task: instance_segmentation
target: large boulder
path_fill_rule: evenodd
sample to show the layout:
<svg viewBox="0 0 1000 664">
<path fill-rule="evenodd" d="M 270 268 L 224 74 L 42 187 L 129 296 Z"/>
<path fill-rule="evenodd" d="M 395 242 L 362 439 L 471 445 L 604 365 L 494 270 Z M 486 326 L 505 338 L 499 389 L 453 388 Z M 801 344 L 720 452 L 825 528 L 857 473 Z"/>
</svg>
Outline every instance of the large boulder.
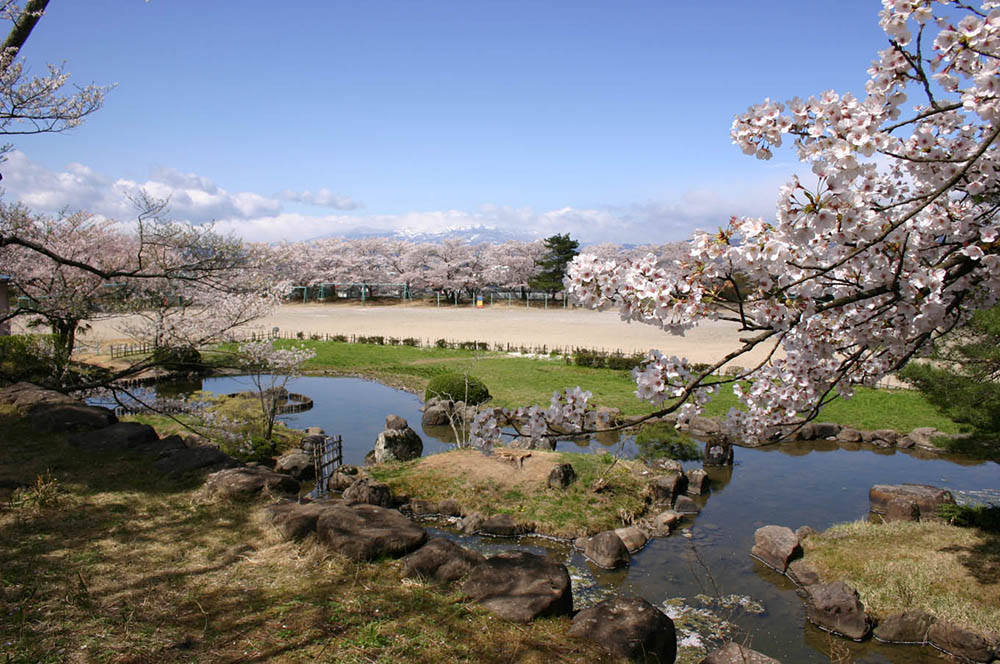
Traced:
<svg viewBox="0 0 1000 664">
<path fill-rule="evenodd" d="M 344 500 L 357 503 L 362 503 L 380 506 L 386 508 L 392 507 L 394 502 L 391 490 L 388 485 L 376 481 L 370 478 L 365 477 L 355 480 L 343 493 Z"/>
<path fill-rule="evenodd" d="M 422 577 L 445 583 L 452 583 L 468 576 L 472 569 L 486 560 L 482 554 L 465 548 L 445 538 L 437 537 L 430 540 L 422 547 L 402 558 L 400 562 L 406 577 Z"/>
<path fill-rule="evenodd" d="M 47 389 L 28 382 L 19 382 L 0 389 L 0 403 L 10 404 L 24 412 L 39 404 L 79 403 L 79 401 L 63 393 Z"/>
<path fill-rule="evenodd" d="M 785 573 L 787 577 L 800 587 L 816 584 L 821 582 L 821 577 L 814 567 L 806 561 L 802 559 L 791 560 Z"/>
<path fill-rule="evenodd" d="M 450 424 L 449 410 L 444 406 L 438 404 L 433 406 L 425 407 L 421 420 L 421 424 L 425 427 L 430 426 L 444 426 Z"/>
<path fill-rule="evenodd" d="M 651 499 L 654 504 L 672 504 L 675 498 L 687 489 L 688 481 L 687 477 L 683 473 L 677 472 L 672 472 L 667 474 L 658 476 L 653 478 L 648 485 Z"/>
<path fill-rule="evenodd" d="M 375 446 L 375 463 L 383 463 L 391 461 L 406 461 L 419 458 L 423 451 L 423 444 L 419 435 L 409 427 L 403 419 L 396 416 L 389 416 L 398 419 L 401 423 L 395 420 L 391 421 L 393 428 L 388 428 L 379 434 Z"/>
<path fill-rule="evenodd" d="M 835 438 L 840 432 L 842 427 L 839 424 L 830 422 L 813 422 L 812 432 L 814 439 L 822 439 Z"/>
<path fill-rule="evenodd" d="M 937 510 L 942 505 L 956 503 L 950 491 L 928 485 L 914 484 L 903 484 L 901 485 L 874 485 L 869 492 L 869 503 L 870 511 L 881 516 L 885 521 L 902 520 L 928 520 L 938 519 Z"/>
<path fill-rule="evenodd" d="M 592 607 L 582 610 L 573 618 L 569 633 L 573 636 L 595 641 L 605 647 L 611 654 L 637 662 L 653 662 L 661 664 L 670 664 L 675 661 L 677 644 L 675 627 L 672 620 L 657 608 L 644 599 L 615 596 Z"/>
<path fill-rule="evenodd" d="M 683 515 L 673 510 L 667 510 L 660 513 L 654 518 L 653 523 L 655 529 L 662 532 L 665 531 L 668 533 L 677 527 L 683 518 Z"/>
<path fill-rule="evenodd" d="M 565 566 L 546 557 L 525 551 L 507 551 L 490 558 L 473 569 L 463 587 L 463 594 L 479 603 L 501 618 L 519 622 L 527 622 L 541 616 L 572 614 L 573 603 L 569 573 Z"/>
<path fill-rule="evenodd" d="M 781 664 L 781 662 L 735 642 L 729 642 L 723 647 L 714 651 L 701 660 L 700 664 Z"/>
<path fill-rule="evenodd" d="M 206 478 L 205 489 L 209 495 L 241 500 L 252 499 L 266 493 L 297 494 L 300 488 L 299 483 L 288 475 L 280 474 L 264 467 L 256 466 L 224 469 L 211 474 Z"/>
<path fill-rule="evenodd" d="M 555 465 L 551 470 L 547 479 L 547 483 L 548 487 L 559 490 L 566 489 L 576 479 L 576 475 L 575 471 L 570 463 L 563 463 Z"/>
<path fill-rule="evenodd" d="M 331 549 L 357 561 L 370 560 L 385 556 L 400 557 L 422 546 L 427 538 L 426 530 L 416 525 L 397 511 L 369 504 L 334 504 L 324 509 L 317 519 L 316 530 L 318 538 Z"/>
<path fill-rule="evenodd" d="M 72 445 L 87 451 L 97 452 L 118 451 L 124 451 L 155 440 L 159 438 L 156 432 L 151 426 L 134 422 L 120 422 L 97 430 L 74 434 L 69 437 L 68 442 Z"/>
<path fill-rule="evenodd" d="M 723 442 L 715 442 L 706 445 L 704 464 L 706 466 L 725 466 L 733 464 L 734 458 L 733 445 Z"/>
<path fill-rule="evenodd" d="M 817 584 L 804 587 L 801 591 L 805 597 L 807 618 L 821 628 L 855 640 L 861 640 L 869 633 L 870 625 L 857 591 L 841 581 L 829 583 Z"/>
<path fill-rule="evenodd" d="M 586 539 L 583 550 L 584 555 L 592 562 L 598 566 L 607 569 L 613 569 L 628 565 L 631 558 L 629 551 L 625 544 L 615 531 L 604 531 Z"/>
<path fill-rule="evenodd" d="M 177 475 L 196 470 L 228 468 L 233 468 L 241 465 L 238 460 L 226 454 L 216 447 L 211 445 L 198 445 L 190 447 L 175 448 L 164 454 L 154 463 L 154 468 L 159 472 L 169 475 Z"/>
<path fill-rule="evenodd" d="M 106 427 L 118 422 L 118 418 L 111 409 L 79 403 L 40 403 L 31 408 L 28 419 L 30 424 L 35 430 L 46 433 L 57 432 L 72 432 L 90 431 Z"/>
<path fill-rule="evenodd" d="M 982 663 L 993 661 L 995 652 L 992 644 L 981 635 L 967 629 L 943 620 L 937 620 L 928 630 L 927 641 L 937 648 L 966 661 Z"/>
<path fill-rule="evenodd" d="M 799 540 L 794 531 L 789 528 L 775 525 L 769 525 L 756 530 L 754 535 L 755 543 L 751 551 L 751 555 L 770 567 L 783 574 L 785 573 L 791 560 L 801 555 L 802 551 Z"/>
<path fill-rule="evenodd" d="M 889 615 L 880 621 L 873 631 L 873 636 L 879 641 L 904 644 L 927 644 L 929 631 L 937 619 L 932 615 L 920 610 L 911 610 Z"/>
<path fill-rule="evenodd" d="M 642 529 L 636 526 L 629 526 L 620 528 L 614 530 L 614 532 L 622 541 L 625 545 L 630 555 L 636 553 L 644 548 L 649 539 L 647 533 Z"/>
<path fill-rule="evenodd" d="M 313 456 L 301 449 L 295 449 L 285 454 L 278 459 L 275 465 L 276 471 L 285 473 L 300 481 L 309 481 L 315 479 L 315 468 Z"/>
<path fill-rule="evenodd" d="M 673 510 L 683 515 L 694 515 L 700 513 L 700 508 L 696 502 L 693 499 L 686 495 L 681 495 L 674 500 Z"/>
<path fill-rule="evenodd" d="M 722 431 L 722 422 L 721 418 L 705 416 L 695 416 L 690 418 L 688 425 L 688 430 L 691 436 L 699 438 L 713 438 L 719 436 Z"/>
<path fill-rule="evenodd" d="M 534 530 L 534 524 L 525 522 L 518 522 L 510 514 L 498 514 L 483 519 L 479 522 L 476 532 L 483 534 L 504 537 L 518 537 L 530 533 Z"/>
<path fill-rule="evenodd" d="M 325 500 L 307 503 L 300 503 L 292 501 L 284 501 L 267 506 L 264 511 L 285 540 L 299 540 L 316 531 L 318 517 L 332 505 L 342 504 L 342 501 L 334 500 Z"/>
<path fill-rule="evenodd" d="M 686 473 L 687 481 L 687 493 L 693 495 L 700 495 L 707 492 L 710 482 L 707 471 L 700 469 L 692 469 Z"/>
</svg>

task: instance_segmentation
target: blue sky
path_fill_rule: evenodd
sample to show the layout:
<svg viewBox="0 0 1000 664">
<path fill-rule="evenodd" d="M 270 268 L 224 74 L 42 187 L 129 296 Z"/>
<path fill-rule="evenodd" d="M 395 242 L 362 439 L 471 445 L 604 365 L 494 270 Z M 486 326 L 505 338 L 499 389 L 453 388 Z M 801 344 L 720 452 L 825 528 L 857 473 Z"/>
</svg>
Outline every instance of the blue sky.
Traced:
<svg viewBox="0 0 1000 664">
<path fill-rule="evenodd" d="M 122 194 L 139 186 L 172 198 L 173 216 L 197 223 L 212 221 L 251 240 L 296 240 L 360 228 L 430 230 L 482 223 L 538 236 L 567 231 L 585 241 L 643 242 L 681 240 L 697 227 L 715 228 L 733 214 L 770 214 L 777 186 L 798 167 L 790 150 L 765 163 L 742 155 L 727 135 L 734 115 L 766 97 L 785 99 L 830 90 L 863 92 L 866 68 L 887 41 L 877 26 L 877 0 L 726 2 L 363 2 L 319 1 L 292 3 L 185 0 L 54 0 L 22 52 L 33 70 L 65 60 L 75 83 L 117 83 L 100 111 L 66 134 L 14 138 L 17 150 L 2 167 L 6 197 L 52 212 L 68 206 L 123 219 L 131 214 Z"/>
</svg>

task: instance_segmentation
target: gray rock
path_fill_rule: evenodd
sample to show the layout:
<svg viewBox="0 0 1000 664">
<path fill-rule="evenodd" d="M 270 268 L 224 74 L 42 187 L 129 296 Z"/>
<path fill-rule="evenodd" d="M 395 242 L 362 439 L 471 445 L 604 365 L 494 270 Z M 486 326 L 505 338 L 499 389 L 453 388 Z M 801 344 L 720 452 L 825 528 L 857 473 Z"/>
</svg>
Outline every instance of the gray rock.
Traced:
<svg viewBox="0 0 1000 664">
<path fill-rule="evenodd" d="M 462 532 L 468 534 L 474 534 L 478 532 L 480 527 L 485 520 L 485 517 L 479 513 L 473 513 L 464 517 L 459 524 Z"/>
<path fill-rule="evenodd" d="M 253 499 L 265 493 L 297 494 L 299 490 L 299 483 L 288 475 L 280 474 L 263 467 L 241 467 L 220 470 L 208 476 L 205 483 L 205 490 L 209 495 L 234 499 Z"/>
<path fill-rule="evenodd" d="M 31 408 L 28 419 L 29 423 L 35 430 L 46 433 L 59 432 L 68 432 L 73 433 L 101 429 L 118 422 L 118 418 L 110 409 L 78 403 L 40 403 Z"/>
<path fill-rule="evenodd" d="M 445 583 L 453 583 L 467 576 L 475 566 L 485 561 L 485 557 L 480 553 L 465 548 L 445 538 L 438 537 L 429 540 L 425 545 L 401 559 L 404 575 L 408 577 L 422 577 Z"/>
<path fill-rule="evenodd" d="M 672 510 L 667 510 L 658 514 L 653 521 L 654 527 L 660 530 L 666 530 L 670 531 L 677 527 L 683 517 L 679 512 Z"/>
<path fill-rule="evenodd" d="M 79 403 L 79 401 L 63 393 L 47 389 L 28 382 L 19 382 L 0 389 L 0 403 L 7 403 L 13 405 L 20 411 L 25 412 L 40 404 Z"/>
<path fill-rule="evenodd" d="M 896 446 L 901 449 L 910 449 L 914 447 L 915 443 L 913 439 L 908 435 L 903 435 L 897 439 Z"/>
<path fill-rule="evenodd" d="M 723 647 L 714 651 L 701 660 L 700 664 L 781 664 L 781 662 L 735 642 L 729 642 Z"/>
<path fill-rule="evenodd" d="M 393 505 L 393 496 L 388 485 L 374 481 L 366 477 L 355 480 L 342 494 L 345 501 L 375 505 L 390 509 Z"/>
<path fill-rule="evenodd" d="M 328 490 L 335 491 L 339 491 L 343 492 L 356 482 L 359 478 L 357 474 L 352 474 L 345 472 L 343 467 L 337 469 L 329 476 L 327 484 Z"/>
<path fill-rule="evenodd" d="M 421 424 L 424 426 L 439 426 L 448 425 L 450 421 L 449 412 L 444 406 L 436 405 L 425 408 L 421 418 Z"/>
<path fill-rule="evenodd" d="M 613 569 L 628 565 L 631 558 L 627 547 L 620 537 L 613 531 L 604 531 L 586 539 L 583 549 L 584 555 L 592 562 L 598 566 L 607 569 Z"/>
<path fill-rule="evenodd" d="M 688 484 L 686 490 L 688 494 L 695 495 L 700 495 L 706 492 L 710 484 L 708 473 L 702 469 L 692 469 L 686 473 Z"/>
<path fill-rule="evenodd" d="M 797 535 L 790 528 L 774 525 L 768 525 L 756 530 L 754 535 L 755 543 L 751 551 L 751 555 L 770 567 L 784 574 L 791 559 L 801 556 L 802 552 Z"/>
<path fill-rule="evenodd" d="M 612 655 L 639 662 L 671 663 L 675 661 L 677 645 L 676 631 L 672 620 L 649 602 L 640 598 L 628 598 L 617 596 L 608 599 L 592 607 L 581 610 L 573 619 L 568 633 L 573 636 L 597 642 L 606 648 Z"/>
<path fill-rule="evenodd" d="M 498 514 L 483 519 L 479 524 L 476 532 L 489 535 L 504 537 L 518 537 L 529 533 L 534 530 L 534 524 L 523 522 L 517 522 L 510 514 Z"/>
<path fill-rule="evenodd" d="M 649 540 L 647 533 L 637 526 L 630 526 L 619 528 L 613 531 L 622 541 L 630 554 L 634 554 L 643 549 Z"/>
<path fill-rule="evenodd" d="M 734 456 L 733 448 L 731 444 L 723 442 L 714 442 L 706 445 L 704 464 L 706 466 L 725 466 L 733 464 Z"/>
<path fill-rule="evenodd" d="M 438 513 L 447 516 L 457 517 L 462 516 L 463 512 L 460 504 L 455 499 L 446 499 L 438 502 Z"/>
<path fill-rule="evenodd" d="M 325 500 L 301 504 L 293 501 L 285 501 L 270 505 L 265 508 L 265 512 L 273 525 L 277 528 L 285 540 L 301 540 L 309 534 L 315 532 L 318 518 L 330 505 L 342 504 L 342 501 L 334 500 Z"/>
<path fill-rule="evenodd" d="M 400 509 L 404 512 L 408 512 L 415 516 L 424 516 L 438 513 L 438 504 L 434 501 L 419 499 L 412 499 Z"/>
<path fill-rule="evenodd" d="M 540 616 L 572 614 L 573 604 L 570 578 L 566 567 L 545 557 L 525 551 L 508 551 L 489 558 L 473 569 L 463 587 L 463 594 L 481 604 L 496 615 L 507 620 L 526 622 Z"/>
<path fill-rule="evenodd" d="M 423 451 L 423 443 L 418 434 L 407 426 L 403 429 L 387 429 L 379 434 L 375 446 L 375 463 L 384 463 L 390 461 L 407 461 L 419 458 Z"/>
<path fill-rule="evenodd" d="M 838 433 L 836 437 L 839 440 L 847 442 L 859 442 L 863 440 L 863 437 L 861 433 L 858 429 L 847 427 L 843 427 Z"/>
<path fill-rule="evenodd" d="M 868 634 L 870 624 L 858 595 L 855 590 L 842 581 L 807 586 L 802 589 L 806 602 L 806 615 L 811 622 L 822 628 L 855 640 L 861 640 Z"/>
<path fill-rule="evenodd" d="M 943 620 L 938 620 L 929 627 L 927 640 L 937 648 L 957 657 L 974 662 L 992 662 L 994 657 L 993 647 L 989 641 L 981 635 L 967 629 Z"/>
<path fill-rule="evenodd" d="M 813 585 L 821 582 L 821 578 L 817 572 L 807 561 L 800 559 L 790 561 L 784 574 L 797 585 L 801 587 Z"/>
<path fill-rule="evenodd" d="M 688 426 L 688 430 L 691 435 L 697 437 L 714 437 L 719 435 L 722 430 L 722 423 L 720 418 L 704 416 L 694 416 L 689 421 Z"/>
<path fill-rule="evenodd" d="M 891 643 L 914 644 L 927 644 L 929 631 L 936 619 L 933 615 L 919 610 L 912 610 L 889 615 L 880 621 L 873 631 L 873 635 L 877 640 Z"/>
<path fill-rule="evenodd" d="M 311 426 L 304 429 L 305 433 L 311 435 L 325 435 L 325 431 L 321 427 Z"/>
<path fill-rule="evenodd" d="M 934 444 L 933 439 L 936 436 L 942 435 L 940 431 L 933 427 L 920 427 L 910 431 L 908 436 L 916 446 L 926 450 L 939 451 L 938 446 Z"/>
<path fill-rule="evenodd" d="M 879 441 L 883 441 L 890 446 L 895 445 L 899 438 L 899 433 L 892 429 L 880 429 L 872 432 L 873 436 L 873 442 Z"/>
<path fill-rule="evenodd" d="M 302 438 L 299 443 L 299 449 L 308 454 L 312 454 L 315 447 L 319 446 L 325 442 L 327 436 L 320 434 L 310 434 Z"/>
<path fill-rule="evenodd" d="M 798 540 L 801 544 L 805 539 L 814 535 L 818 534 L 815 529 L 807 525 L 803 525 L 796 529 L 795 533 Z"/>
<path fill-rule="evenodd" d="M 391 414 L 386 416 L 385 425 L 385 430 L 396 430 L 401 431 L 410 428 L 406 420 L 399 415 Z"/>
<path fill-rule="evenodd" d="M 301 450 L 293 450 L 279 458 L 274 466 L 276 471 L 286 473 L 300 481 L 309 481 L 315 479 L 315 468 L 312 454 L 308 454 Z"/>
<path fill-rule="evenodd" d="M 551 488 L 559 490 L 567 488 L 576 478 L 576 474 L 571 464 L 567 463 L 555 465 L 551 470 L 547 480 L 547 485 Z"/>
<path fill-rule="evenodd" d="M 813 434 L 815 439 L 825 439 L 837 436 L 841 430 L 841 426 L 838 424 L 830 422 L 813 422 Z"/>
<path fill-rule="evenodd" d="M 681 495 L 676 498 L 673 507 L 674 511 L 678 512 L 683 515 L 694 515 L 700 513 L 700 508 L 696 502 L 691 498 L 685 495 Z"/>
<path fill-rule="evenodd" d="M 180 447 L 164 455 L 154 463 L 154 467 L 158 472 L 168 475 L 178 475 L 195 470 L 229 468 L 239 467 L 240 462 L 213 446 Z"/>
<path fill-rule="evenodd" d="M 331 549 L 355 561 L 372 560 L 384 556 L 399 557 L 419 548 L 427 539 L 427 532 L 396 511 L 369 504 L 335 504 L 322 511 L 317 520 L 316 529 L 318 538 Z"/>
<path fill-rule="evenodd" d="M 667 473 L 669 474 L 658 476 L 653 478 L 648 485 L 652 501 L 657 504 L 671 504 L 677 496 L 681 494 L 686 490 L 688 482 L 687 477 L 681 473 Z"/>
<path fill-rule="evenodd" d="M 680 461 L 673 459 L 663 458 L 647 461 L 647 464 L 650 468 L 668 473 L 684 473 L 683 466 Z"/>
<path fill-rule="evenodd" d="M 913 506 L 918 510 L 920 520 L 938 520 L 937 511 L 940 506 L 946 504 L 955 504 L 954 498 L 949 491 L 928 485 L 912 484 L 901 485 L 874 485 L 869 492 L 869 507 L 871 512 L 881 515 L 886 520 L 912 520 Z"/>
<path fill-rule="evenodd" d="M 71 435 L 68 440 L 70 444 L 88 451 L 124 451 L 155 440 L 159 438 L 156 432 L 151 426 L 134 422 L 119 422 L 102 429 Z"/>
</svg>

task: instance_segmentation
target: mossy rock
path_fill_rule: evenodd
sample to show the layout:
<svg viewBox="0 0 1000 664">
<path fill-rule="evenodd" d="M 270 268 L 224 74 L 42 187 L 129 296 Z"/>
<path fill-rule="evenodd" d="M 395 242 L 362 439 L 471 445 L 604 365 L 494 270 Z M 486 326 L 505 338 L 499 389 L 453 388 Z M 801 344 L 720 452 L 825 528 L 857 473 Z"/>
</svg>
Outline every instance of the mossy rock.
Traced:
<svg viewBox="0 0 1000 664">
<path fill-rule="evenodd" d="M 475 377 L 460 373 L 445 373 L 430 379 L 425 392 L 425 400 L 435 397 L 457 401 L 463 401 L 469 405 L 477 405 L 490 399 L 491 395 L 483 382 Z"/>
<path fill-rule="evenodd" d="M 184 373 L 200 373 L 206 370 L 206 366 L 199 351 L 192 347 L 160 347 L 154 350 L 152 357 L 156 364 L 171 372 Z"/>
</svg>

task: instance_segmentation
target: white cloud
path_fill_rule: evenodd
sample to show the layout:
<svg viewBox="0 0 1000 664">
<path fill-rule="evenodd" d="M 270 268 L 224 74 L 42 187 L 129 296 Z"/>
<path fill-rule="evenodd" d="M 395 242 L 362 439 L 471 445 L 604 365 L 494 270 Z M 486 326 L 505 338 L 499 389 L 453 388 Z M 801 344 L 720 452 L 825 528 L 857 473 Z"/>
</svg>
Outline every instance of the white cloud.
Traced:
<svg viewBox="0 0 1000 664">
<path fill-rule="evenodd" d="M 412 211 L 398 214 L 312 214 L 286 210 L 282 202 L 302 203 L 342 210 L 354 210 L 361 204 L 326 189 L 297 191 L 286 189 L 271 197 L 252 192 L 229 192 L 206 177 L 165 167 L 155 169 L 145 182 L 112 178 L 76 162 L 57 172 L 31 161 L 23 152 L 13 151 L 1 166 L 6 201 L 20 201 L 41 212 L 56 213 L 63 209 L 83 209 L 103 217 L 130 220 L 136 214 L 126 196 L 143 189 L 156 198 L 170 198 L 170 215 L 175 219 L 198 224 L 213 220 L 218 231 L 233 233 L 250 241 L 291 241 L 356 232 L 382 232 L 435 233 L 454 229 L 484 226 L 535 237 L 567 232 L 584 243 L 610 242 L 629 243 L 665 242 L 686 239 L 695 228 L 712 229 L 726 224 L 731 215 L 773 216 L 775 196 L 782 179 L 775 173 L 767 179 L 721 189 L 721 185 L 671 193 L 643 203 L 583 208 L 569 207 L 538 211 L 531 208 L 486 204 L 473 211 L 455 210 Z"/>
<path fill-rule="evenodd" d="M 322 188 L 315 192 L 309 190 L 297 191 L 286 189 L 279 192 L 276 197 L 286 201 L 302 203 L 341 210 L 352 210 L 364 206 L 349 197 L 336 195 L 329 188 Z"/>
</svg>

